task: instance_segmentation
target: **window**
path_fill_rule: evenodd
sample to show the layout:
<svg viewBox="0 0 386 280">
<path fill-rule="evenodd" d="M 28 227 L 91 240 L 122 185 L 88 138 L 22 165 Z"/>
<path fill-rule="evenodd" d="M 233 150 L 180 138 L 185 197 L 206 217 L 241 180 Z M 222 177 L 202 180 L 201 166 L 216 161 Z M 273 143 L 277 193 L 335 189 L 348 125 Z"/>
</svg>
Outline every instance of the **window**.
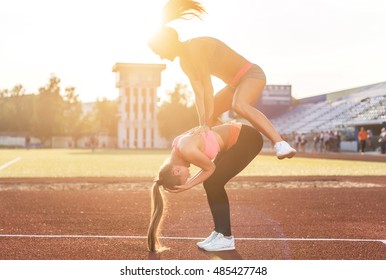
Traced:
<svg viewBox="0 0 386 280">
<path fill-rule="evenodd" d="M 133 106 L 134 116 L 134 120 L 137 120 L 138 118 L 138 105 L 139 97 L 138 88 L 134 88 L 133 95 Z"/>
<path fill-rule="evenodd" d="M 138 140 L 138 129 L 136 128 L 134 128 L 134 133 L 133 137 L 134 143 L 134 148 L 137 148 Z"/>
<path fill-rule="evenodd" d="M 143 128 L 143 146 L 144 148 L 147 147 L 146 142 L 147 142 L 146 139 L 147 141 L 146 134 L 146 128 Z"/>
<path fill-rule="evenodd" d="M 134 88 L 133 91 L 133 104 L 137 103 L 139 99 L 138 96 L 138 88 Z"/>
<path fill-rule="evenodd" d="M 151 144 L 150 142 L 151 148 L 154 148 L 154 128 L 151 128 L 150 131 L 150 138 Z"/>
</svg>

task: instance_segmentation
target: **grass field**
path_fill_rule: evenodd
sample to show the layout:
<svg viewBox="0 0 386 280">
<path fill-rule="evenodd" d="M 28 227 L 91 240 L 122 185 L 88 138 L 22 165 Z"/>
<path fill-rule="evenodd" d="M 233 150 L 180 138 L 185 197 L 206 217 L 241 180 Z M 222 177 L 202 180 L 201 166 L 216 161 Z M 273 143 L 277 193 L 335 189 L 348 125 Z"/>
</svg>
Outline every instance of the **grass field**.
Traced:
<svg viewBox="0 0 386 280">
<path fill-rule="evenodd" d="M 112 150 L 97 150 L 93 153 L 89 150 L 69 150 L 63 149 L 43 150 L 19 150 L 0 150 L 0 178 L 47 177 L 154 177 L 163 161 L 168 157 L 169 152 L 165 150 L 132 150 L 128 151 Z M 304 158 L 298 157 L 281 161 L 272 156 L 259 155 L 240 175 L 247 176 L 346 176 L 354 175 L 359 176 L 374 176 L 381 175 L 386 176 L 386 163 L 378 162 L 370 162 Z M 1 166 L 19 157 L 21 159 L 1 170 Z"/>
</svg>

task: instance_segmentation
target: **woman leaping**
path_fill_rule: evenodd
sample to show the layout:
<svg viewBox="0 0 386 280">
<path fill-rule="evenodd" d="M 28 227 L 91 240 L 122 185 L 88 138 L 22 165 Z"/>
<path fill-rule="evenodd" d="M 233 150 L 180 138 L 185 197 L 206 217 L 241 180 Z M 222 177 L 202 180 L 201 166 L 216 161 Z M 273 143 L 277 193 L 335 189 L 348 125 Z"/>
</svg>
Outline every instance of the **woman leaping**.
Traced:
<svg viewBox="0 0 386 280">
<path fill-rule="evenodd" d="M 172 28 L 165 25 L 176 19 L 184 19 L 195 16 L 199 18 L 205 11 L 201 4 L 192 0 L 169 0 L 163 10 L 163 26 L 149 41 L 150 48 L 163 59 L 173 60 L 178 56 L 180 60 L 180 66 L 189 79 L 195 95 L 195 102 L 199 117 L 200 130 L 206 130 L 214 125 L 221 114 L 232 109 L 239 115 L 248 120 L 252 125 L 266 136 L 274 145 L 278 159 L 291 158 L 296 154 L 296 150 L 281 138 L 267 117 L 261 112 L 252 106 L 260 97 L 266 84 L 266 78 L 262 69 L 257 65 L 250 62 L 218 39 L 207 37 L 194 38 L 186 41 L 180 41 L 177 32 Z M 212 74 L 228 84 L 213 97 L 214 92 L 211 79 Z"/>
</svg>

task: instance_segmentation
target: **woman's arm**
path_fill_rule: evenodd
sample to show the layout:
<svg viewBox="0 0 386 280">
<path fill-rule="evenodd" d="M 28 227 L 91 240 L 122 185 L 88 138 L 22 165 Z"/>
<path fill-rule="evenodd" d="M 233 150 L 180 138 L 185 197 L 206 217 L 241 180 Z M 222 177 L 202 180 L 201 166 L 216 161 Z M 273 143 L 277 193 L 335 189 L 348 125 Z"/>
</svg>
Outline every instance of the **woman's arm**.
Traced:
<svg viewBox="0 0 386 280">
<path fill-rule="evenodd" d="M 198 80 L 194 80 L 190 77 L 190 81 L 195 97 L 195 104 L 198 115 L 199 121 L 199 125 L 202 126 L 208 125 L 207 124 L 206 120 L 208 119 L 206 112 L 205 103 L 205 96 L 204 98 L 205 92 L 202 83 Z"/>
<path fill-rule="evenodd" d="M 196 107 L 199 117 L 199 121 L 201 126 L 207 125 L 211 125 L 211 120 L 214 110 L 214 93 L 209 67 L 207 61 L 204 56 L 204 49 L 196 47 L 191 47 L 188 55 L 180 60 L 181 67 L 189 79 L 195 95 L 195 101 Z"/>
</svg>

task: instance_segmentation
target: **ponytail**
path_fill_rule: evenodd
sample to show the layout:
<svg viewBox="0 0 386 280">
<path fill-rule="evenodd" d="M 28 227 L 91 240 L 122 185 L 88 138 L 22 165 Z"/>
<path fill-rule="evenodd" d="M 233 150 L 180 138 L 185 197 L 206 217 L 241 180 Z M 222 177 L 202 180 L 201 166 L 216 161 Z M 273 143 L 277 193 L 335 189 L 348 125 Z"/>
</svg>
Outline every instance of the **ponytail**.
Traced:
<svg viewBox="0 0 386 280">
<path fill-rule="evenodd" d="M 169 0 L 166 4 L 163 9 L 163 24 L 165 25 L 170 22 L 177 19 L 184 19 L 186 20 L 191 19 L 194 17 L 201 19 L 201 15 L 206 12 L 202 5 L 198 2 L 193 0 Z"/>
<path fill-rule="evenodd" d="M 154 182 L 151 191 L 151 215 L 150 222 L 147 235 L 148 239 L 148 247 L 149 251 L 154 252 L 161 252 L 168 249 L 160 244 L 158 236 L 160 231 L 160 227 L 164 213 L 165 203 L 163 196 L 161 192 L 160 187 L 161 186 L 166 189 L 171 189 L 175 186 L 180 184 L 180 180 L 179 176 L 175 176 L 172 171 L 173 166 L 170 162 L 170 158 L 165 161 L 165 163 L 161 167 L 159 171 L 159 179 Z"/>
<path fill-rule="evenodd" d="M 148 232 L 148 248 L 151 252 L 160 251 L 166 249 L 160 243 L 158 238 L 160 223 L 161 225 L 164 208 L 164 202 L 163 197 L 159 188 L 161 184 L 157 181 L 152 185 L 151 198 L 151 203 L 152 209 L 150 222 Z"/>
</svg>

